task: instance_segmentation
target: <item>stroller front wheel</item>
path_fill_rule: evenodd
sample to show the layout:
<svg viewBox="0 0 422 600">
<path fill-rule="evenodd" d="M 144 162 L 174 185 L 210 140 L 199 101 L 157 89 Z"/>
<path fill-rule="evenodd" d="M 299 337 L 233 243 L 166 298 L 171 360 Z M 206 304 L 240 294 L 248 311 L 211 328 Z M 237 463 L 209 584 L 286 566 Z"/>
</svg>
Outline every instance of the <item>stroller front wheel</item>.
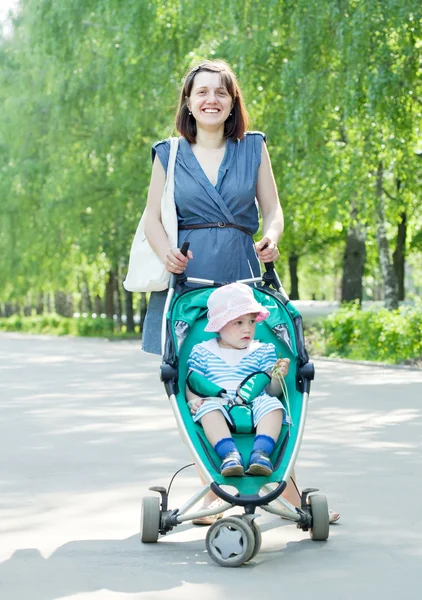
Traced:
<svg viewBox="0 0 422 600">
<path fill-rule="evenodd" d="M 242 519 L 237 517 L 228 517 L 220 520 L 215 523 L 209 528 L 206 538 L 206 548 L 208 553 L 215 562 L 221 566 L 226 567 L 237 567 L 250 560 L 254 551 L 256 543 L 254 533 L 250 525 Z"/>
<path fill-rule="evenodd" d="M 260 529 L 258 525 L 256 524 L 254 519 L 250 520 L 245 519 L 243 515 L 233 515 L 233 518 L 238 518 L 243 520 L 247 524 L 248 524 L 251 529 L 254 536 L 254 547 L 251 556 L 244 562 L 247 562 L 251 560 L 257 555 L 261 548 L 262 542 L 262 537 Z"/>
<path fill-rule="evenodd" d="M 250 525 L 254 535 L 254 549 L 251 556 L 250 556 L 248 560 L 251 560 L 257 555 L 261 548 L 262 541 L 262 537 L 260 529 L 257 524 L 253 521 L 252 520 L 251 525 Z"/>
<path fill-rule="evenodd" d="M 329 535 L 329 514 L 327 498 L 324 494 L 310 494 L 308 497 L 312 519 L 312 525 L 309 531 L 311 539 L 315 541 L 324 541 L 328 539 Z"/>
<path fill-rule="evenodd" d="M 158 541 L 160 525 L 160 505 L 159 498 L 154 496 L 147 496 L 142 499 L 141 512 L 140 529 L 141 541 L 144 543 L 155 543 Z"/>
</svg>

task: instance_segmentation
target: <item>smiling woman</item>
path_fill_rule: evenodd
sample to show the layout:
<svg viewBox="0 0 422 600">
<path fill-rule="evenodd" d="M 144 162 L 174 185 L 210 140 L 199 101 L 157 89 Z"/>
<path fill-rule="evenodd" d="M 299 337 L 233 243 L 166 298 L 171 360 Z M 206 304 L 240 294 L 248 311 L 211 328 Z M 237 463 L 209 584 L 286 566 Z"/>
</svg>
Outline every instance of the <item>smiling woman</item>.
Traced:
<svg viewBox="0 0 422 600">
<path fill-rule="evenodd" d="M 277 244 L 283 230 L 283 217 L 263 132 L 247 132 L 248 118 L 240 87 L 232 70 L 223 60 L 203 62 L 190 70 L 185 77 L 176 116 L 176 127 L 181 135 L 175 165 L 175 200 L 178 218 L 178 248 L 172 248 L 161 223 L 161 198 L 165 183 L 169 156 L 170 142 L 166 140 L 154 144 L 152 152 L 153 167 L 145 217 L 145 232 L 151 246 L 171 273 L 229 282 L 261 275 L 259 261 L 270 262 L 278 257 Z M 143 350 L 159 354 L 161 321 L 166 292 L 154 292 L 151 296 L 143 331 Z M 252 236 L 259 230 L 259 208 L 263 221 L 263 238 L 255 244 Z M 179 249 L 186 240 L 190 245 L 189 257 L 184 257 Z"/>
</svg>

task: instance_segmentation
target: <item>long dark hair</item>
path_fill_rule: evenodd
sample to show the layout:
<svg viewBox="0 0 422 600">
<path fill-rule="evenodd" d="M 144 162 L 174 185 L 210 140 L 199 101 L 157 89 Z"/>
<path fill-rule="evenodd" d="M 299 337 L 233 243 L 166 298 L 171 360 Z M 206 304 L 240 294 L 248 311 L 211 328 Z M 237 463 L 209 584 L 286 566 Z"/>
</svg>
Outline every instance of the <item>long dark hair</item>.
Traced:
<svg viewBox="0 0 422 600">
<path fill-rule="evenodd" d="M 191 93 L 195 76 L 202 71 L 214 73 L 219 73 L 221 78 L 221 83 L 227 90 L 232 99 L 233 105 L 231 112 L 224 125 L 224 137 L 235 141 L 243 138 L 248 125 L 248 116 L 241 91 L 235 75 L 229 65 L 224 60 L 215 60 L 211 61 L 207 60 L 202 62 L 195 67 L 190 69 L 185 76 L 176 117 L 176 127 L 179 133 L 190 143 L 195 143 L 197 133 L 196 122 L 193 116 L 189 112 L 187 101 Z"/>
</svg>

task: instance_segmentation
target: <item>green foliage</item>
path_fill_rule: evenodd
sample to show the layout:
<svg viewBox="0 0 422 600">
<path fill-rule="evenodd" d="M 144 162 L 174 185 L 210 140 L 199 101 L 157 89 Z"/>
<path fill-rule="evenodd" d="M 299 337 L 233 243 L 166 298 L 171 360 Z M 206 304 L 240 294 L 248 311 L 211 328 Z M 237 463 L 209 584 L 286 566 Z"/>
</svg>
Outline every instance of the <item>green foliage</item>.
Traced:
<svg viewBox="0 0 422 600">
<path fill-rule="evenodd" d="M 12 36 L 0 40 L 0 255 L 0 301 L 22 302 L 28 294 L 57 291 L 80 293 L 81 281 L 98 290 L 103 289 L 109 268 L 126 268 L 131 241 L 146 198 L 150 172 L 150 146 L 172 133 L 175 107 L 182 74 L 195 59 L 218 57 L 228 60 L 237 72 L 251 116 L 252 128 L 266 132 L 277 184 L 286 219 L 286 231 L 280 246 L 283 262 L 292 253 L 316 271 L 312 257 L 341 253 L 353 202 L 368 228 L 368 240 L 374 240 L 374 173 L 380 159 L 385 166 L 387 234 L 394 241 L 398 216 L 404 208 L 408 214 L 409 253 L 420 248 L 422 214 L 418 193 L 420 185 L 419 130 L 421 95 L 421 8 L 418 0 L 343 0 L 336 2 L 313 0 L 252 2 L 241 0 L 184 1 L 180 0 L 73 0 L 66 2 L 22 0 Z M 376 253 L 369 248 L 369 270 L 375 270 Z"/>
<path fill-rule="evenodd" d="M 113 320 L 99 317 L 95 318 L 67 318 L 54 314 L 35 316 L 27 317 L 15 316 L 0 319 L 0 331 L 10 332 L 15 331 L 34 334 L 68 335 L 90 337 L 107 337 L 121 335 L 116 330 Z"/>
<path fill-rule="evenodd" d="M 81 336 L 105 337 L 114 333 L 115 328 L 114 323 L 112 319 L 98 317 L 96 318 L 86 318 L 80 317 L 76 319 L 75 325 L 76 331 L 76 335 Z"/>
<path fill-rule="evenodd" d="M 389 311 L 385 309 L 362 311 L 357 304 L 345 306 L 325 319 L 317 326 L 312 327 L 309 333 L 311 342 L 315 352 L 319 351 L 326 356 L 392 363 L 401 363 L 405 361 L 422 360 L 422 302 L 414 306 L 403 306 L 395 311 Z"/>
</svg>

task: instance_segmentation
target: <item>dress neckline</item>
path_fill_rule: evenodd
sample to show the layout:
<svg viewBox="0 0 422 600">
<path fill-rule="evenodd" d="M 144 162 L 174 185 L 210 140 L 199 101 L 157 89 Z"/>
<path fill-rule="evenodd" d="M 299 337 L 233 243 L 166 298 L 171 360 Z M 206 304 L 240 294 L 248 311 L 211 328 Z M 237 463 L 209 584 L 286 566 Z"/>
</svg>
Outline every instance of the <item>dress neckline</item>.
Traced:
<svg viewBox="0 0 422 600">
<path fill-rule="evenodd" d="M 223 158 L 219 167 L 216 184 L 214 186 L 204 171 L 192 149 L 191 144 L 182 136 L 181 141 L 185 156 L 186 161 L 189 167 L 197 173 L 207 184 L 209 186 L 215 190 L 219 191 L 221 187 L 225 174 L 226 174 L 233 159 L 235 143 L 229 138 L 226 139 L 226 146 Z"/>
</svg>

